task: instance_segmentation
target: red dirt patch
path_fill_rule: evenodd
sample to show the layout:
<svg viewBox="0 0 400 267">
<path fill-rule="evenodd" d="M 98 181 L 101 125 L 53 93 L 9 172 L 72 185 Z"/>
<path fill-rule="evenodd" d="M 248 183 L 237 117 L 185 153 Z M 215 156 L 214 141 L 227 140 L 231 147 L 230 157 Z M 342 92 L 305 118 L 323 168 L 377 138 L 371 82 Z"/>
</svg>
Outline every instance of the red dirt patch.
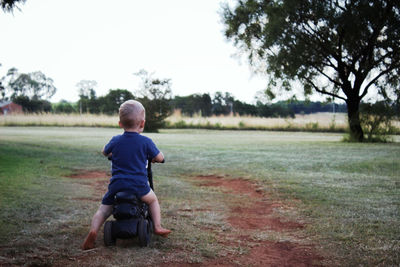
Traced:
<svg viewBox="0 0 400 267">
<path fill-rule="evenodd" d="M 247 195 L 250 197 L 254 198 L 258 198 L 262 197 L 262 191 L 256 188 L 254 184 L 252 184 L 249 180 L 241 179 L 225 179 L 224 180 L 222 176 L 199 176 L 195 178 L 205 181 L 199 185 L 201 186 L 205 186 L 220 187 L 227 189 L 229 189 L 235 193 L 237 193 L 243 195 Z"/>
<path fill-rule="evenodd" d="M 81 170 L 71 175 L 67 176 L 69 178 L 76 179 L 80 179 L 84 180 L 81 183 L 92 186 L 94 189 L 98 194 L 96 197 L 85 197 L 75 198 L 75 200 L 88 201 L 99 201 L 98 197 L 103 195 L 106 192 L 109 180 L 110 174 L 109 172 L 103 171 L 97 171 Z M 92 179 L 94 180 L 89 180 Z"/>
<path fill-rule="evenodd" d="M 233 247 L 244 247 L 249 251 L 240 255 L 228 254 L 227 256 L 216 259 L 210 260 L 201 265 L 210 266 L 230 266 L 234 265 L 259 266 L 310 266 L 317 265 L 323 258 L 316 254 L 312 245 L 305 245 L 293 242 L 256 241 L 252 237 L 257 231 L 268 230 L 279 232 L 294 232 L 299 230 L 304 227 L 304 223 L 289 221 L 274 214 L 274 209 L 280 209 L 282 204 L 274 202 L 264 195 L 263 191 L 252 181 L 243 179 L 229 179 L 218 176 L 200 176 L 195 179 L 201 181 L 199 186 L 209 186 L 222 188 L 225 194 L 237 195 L 245 198 L 241 205 L 226 203 L 230 208 L 229 216 L 227 222 L 234 228 L 240 231 L 240 235 L 234 232 L 233 235 L 223 234 L 218 235 L 218 242 Z"/>
<path fill-rule="evenodd" d="M 322 257 L 316 255 L 311 247 L 287 241 L 281 242 L 264 241 L 258 243 L 251 247 L 249 252 L 238 256 L 229 255 L 200 265 L 205 266 L 278 266 L 322 266 L 318 263 L 322 260 Z M 243 243 L 247 241 L 242 239 L 241 247 Z"/>
<path fill-rule="evenodd" d="M 82 171 L 78 171 L 78 172 L 71 175 L 67 176 L 68 178 L 85 179 L 100 178 L 104 178 L 109 177 L 109 174 L 107 172 L 103 171 L 96 171 L 80 170 Z"/>
<path fill-rule="evenodd" d="M 200 176 L 195 178 L 202 180 L 201 186 L 208 186 L 219 187 L 230 190 L 231 193 L 238 194 L 247 198 L 249 200 L 242 206 L 235 206 L 231 208 L 230 214 L 228 221 L 233 227 L 246 230 L 253 229 L 269 229 L 278 231 L 302 228 L 305 226 L 300 223 L 287 221 L 282 218 L 276 218 L 273 214 L 274 208 L 279 208 L 279 204 L 271 202 L 269 199 L 264 197 L 262 190 L 258 189 L 256 184 L 248 180 L 242 179 L 224 179 L 220 176 Z"/>
<path fill-rule="evenodd" d="M 255 247 L 251 250 L 247 260 L 247 264 L 254 266 L 267 266 L 265 265 L 274 266 L 311 266 L 316 265 L 321 258 L 315 256 L 315 254 L 310 247 L 304 246 L 286 241 L 284 242 L 262 242 L 259 247 Z"/>
<path fill-rule="evenodd" d="M 275 205 L 271 204 L 265 201 L 253 203 L 252 207 L 235 207 L 231 209 L 231 215 L 228 219 L 229 223 L 236 228 L 245 229 L 247 230 L 252 229 L 270 229 L 276 231 L 281 231 L 286 230 L 303 228 L 305 226 L 299 222 L 286 221 L 282 218 L 273 217 L 273 209 Z"/>
</svg>

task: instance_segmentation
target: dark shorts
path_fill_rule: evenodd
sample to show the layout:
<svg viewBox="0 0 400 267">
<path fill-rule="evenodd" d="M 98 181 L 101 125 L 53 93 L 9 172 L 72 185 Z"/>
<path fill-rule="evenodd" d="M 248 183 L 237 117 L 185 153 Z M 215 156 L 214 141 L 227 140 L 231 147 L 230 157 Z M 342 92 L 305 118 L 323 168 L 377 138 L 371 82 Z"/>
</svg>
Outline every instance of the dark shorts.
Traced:
<svg viewBox="0 0 400 267">
<path fill-rule="evenodd" d="M 102 200 L 102 204 L 105 205 L 113 205 L 114 203 L 114 197 L 117 192 L 122 191 L 132 191 L 136 196 L 139 199 L 150 192 L 151 189 L 148 183 L 149 182 L 139 183 L 132 179 L 116 178 L 118 179 L 113 179 L 110 183 L 108 187 L 108 190 L 104 196 Z"/>
</svg>

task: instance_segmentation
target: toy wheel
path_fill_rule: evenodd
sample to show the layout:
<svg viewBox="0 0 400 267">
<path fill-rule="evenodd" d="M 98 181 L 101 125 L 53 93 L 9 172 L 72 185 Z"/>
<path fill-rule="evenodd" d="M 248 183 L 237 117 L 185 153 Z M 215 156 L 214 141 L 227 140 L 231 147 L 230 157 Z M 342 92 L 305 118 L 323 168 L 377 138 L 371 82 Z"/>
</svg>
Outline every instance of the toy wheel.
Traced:
<svg viewBox="0 0 400 267">
<path fill-rule="evenodd" d="M 149 230 L 150 236 L 151 238 L 151 236 L 154 232 L 154 227 L 153 223 L 151 219 L 148 219 L 149 226 Z"/>
<path fill-rule="evenodd" d="M 116 244 L 116 240 L 112 235 L 112 221 L 107 221 L 104 226 L 104 242 L 105 246 L 109 246 L 114 245 Z"/>
<path fill-rule="evenodd" d="M 150 223 L 147 221 L 149 220 L 141 219 L 140 220 L 138 224 L 138 229 L 139 245 L 142 247 L 148 246 L 151 240 Z"/>
</svg>

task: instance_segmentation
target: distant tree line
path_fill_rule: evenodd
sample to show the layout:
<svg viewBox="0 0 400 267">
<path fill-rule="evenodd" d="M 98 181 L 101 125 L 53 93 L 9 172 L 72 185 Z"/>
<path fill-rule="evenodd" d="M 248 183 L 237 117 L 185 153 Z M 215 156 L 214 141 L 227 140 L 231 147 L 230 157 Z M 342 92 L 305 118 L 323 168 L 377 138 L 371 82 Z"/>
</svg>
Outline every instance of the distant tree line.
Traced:
<svg viewBox="0 0 400 267">
<path fill-rule="evenodd" d="M 293 117 L 297 114 L 307 114 L 319 112 L 346 112 L 346 104 L 335 104 L 335 107 L 330 103 L 303 101 L 280 101 L 276 103 L 261 103 L 260 101 L 255 104 L 249 104 L 233 98 L 231 94 L 227 92 L 226 93 L 216 92 L 212 98 L 209 93 L 199 94 L 193 94 L 186 96 L 176 96 L 167 100 L 165 109 L 174 110 L 179 109 L 182 115 L 191 117 L 195 115 L 204 117 L 235 114 L 242 116 L 273 117 Z M 140 99 L 126 89 L 112 89 L 104 96 L 97 96 L 95 90 L 91 89 L 87 94 L 81 94 L 78 102 L 74 103 L 63 100 L 52 105 L 51 111 L 55 113 L 75 113 L 112 114 L 116 114 L 121 103 L 129 99 Z"/>
<path fill-rule="evenodd" d="M 80 99 L 75 105 L 70 103 L 65 102 L 54 105 L 54 112 L 58 113 L 69 112 L 74 112 L 98 114 L 109 114 L 109 115 L 118 113 L 119 108 L 122 103 L 128 100 L 133 99 L 140 101 L 146 109 L 146 120 L 145 131 L 156 131 L 164 126 L 166 118 L 170 115 L 172 110 L 170 105 L 172 93 L 170 87 L 170 79 L 164 79 L 154 78 L 152 73 L 148 73 L 146 70 L 141 70 L 134 74 L 141 79 L 141 85 L 139 90 L 135 94 L 125 89 L 110 89 L 108 93 L 104 96 L 97 96 L 94 88 L 98 85 L 95 81 L 85 80 L 80 81 L 77 85 Z"/>
<path fill-rule="evenodd" d="M 76 84 L 79 94 L 79 100 L 75 103 L 62 100 L 57 103 L 52 103 L 47 100 L 56 93 L 56 89 L 52 79 L 39 71 L 28 73 L 21 73 L 15 68 L 11 68 L 0 80 L 0 100 L 10 100 L 22 106 L 25 112 L 83 113 L 102 114 L 116 114 L 120 105 L 125 101 L 131 99 L 136 99 L 143 102 L 149 111 L 147 120 L 159 120 L 159 116 L 164 118 L 174 110 L 180 110 L 182 115 L 187 116 L 199 115 L 204 117 L 234 114 L 242 116 L 273 117 L 293 117 L 297 114 L 307 114 L 319 112 L 347 112 L 346 103 L 336 104 L 329 102 L 293 101 L 279 101 L 275 103 L 267 103 L 256 98 L 256 104 L 249 104 L 236 99 L 231 93 L 218 91 L 212 95 L 206 93 L 172 97 L 169 79 L 157 79 L 147 72 L 142 70 L 135 74 L 142 80 L 141 89 L 134 93 L 125 89 L 110 89 L 105 96 L 98 96 L 95 89 L 97 85 L 96 81 L 88 80 L 83 80 Z M 400 112 L 399 103 L 394 102 L 389 107 L 394 115 L 399 116 Z"/>
<path fill-rule="evenodd" d="M 94 89 L 90 89 L 88 94 L 81 94 L 79 101 L 74 103 L 63 100 L 57 103 L 53 103 L 49 110 L 55 113 L 75 113 L 112 114 L 116 114 L 121 103 L 129 99 L 136 99 L 144 103 L 147 110 L 153 110 L 153 112 L 147 112 L 147 116 L 151 116 L 151 114 L 165 114 L 169 115 L 173 110 L 179 110 L 183 116 L 203 116 L 201 117 L 232 115 L 263 117 L 273 117 L 294 118 L 296 114 L 300 115 L 321 112 L 326 112 L 347 113 L 347 107 L 345 103 L 340 104 L 331 102 L 309 101 L 281 101 L 274 103 L 263 103 L 257 100 L 256 104 L 249 104 L 236 99 L 229 93 L 216 92 L 212 97 L 209 93 L 199 94 L 193 94 L 186 96 L 177 96 L 169 98 L 160 97 L 157 101 L 141 96 L 136 96 L 126 89 L 112 89 L 104 96 L 97 97 Z M 399 103 L 393 103 L 389 105 L 381 100 L 373 104 L 369 103 L 361 103 L 361 109 L 364 113 L 371 114 L 383 114 L 381 113 L 391 114 L 390 118 L 400 117 L 400 107 Z M 383 111 L 382 105 L 384 105 L 387 111 Z M 161 106 L 162 113 L 159 112 Z"/>
<path fill-rule="evenodd" d="M 15 68 L 11 68 L 0 80 L 0 101 L 11 100 L 16 104 L 20 104 L 25 112 L 38 113 L 42 112 L 67 113 L 116 114 L 121 104 L 125 101 L 131 99 L 139 100 L 146 108 L 146 131 L 156 131 L 164 126 L 166 118 L 175 110 L 179 110 L 183 116 L 203 116 L 201 117 L 232 115 L 264 117 L 289 117 L 294 118 L 296 114 L 307 114 L 319 112 L 348 112 L 346 103 L 339 104 L 328 102 L 317 102 L 293 100 L 289 101 L 280 101 L 273 103 L 268 103 L 261 97 L 256 98 L 256 104 L 249 104 L 236 99 L 230 92 L 217 92 L 212 95 L 206 93 L 172 97 L 169 79 L 161 79 L 155 78 L 147 72 L 142 70 L 135 74 L 141 79 L 141 88 L 134 93 L 125 89 L 110 89 L 105 96 L 98 96 L 95 89 L 97 85 L 96 81 L 88 80 L 83 80 L 76 84 L 79 94 L 79 100 L 75 103 L 62 100 L 57 103 L 51 103 L 48 99 L 52 97 L 57 90 L 53 84 L 53 80 L 41 72 L 21 73 Z M 373 104 L 367 103 L 361 103 L 360 109 L 363 114 L 362 121 L 368 131 L 368 136 L 374 136 L 376 131 L 380 131 L 378 126 L 383 122 L 389 125 L 393 117 L 400 117 L 400 107 L 399 102 L 379 101 Z"/>
<path fill-rule="evenodd" d="M 222 115 L 237 114 L 241 116 L 276 117 L 293 117 L 297 114 L 307 114 L 319 112 L 346 112 L 346 104 L 336 104 L 333 108 L 333 103 L 329 103 L 305 101 L 281 101 L 274 103 L 265 103 L 258 101 L 254 104 L 249 104 L 236 99 L 228 92 L 216 92 L 212 98 L 208 93 L 202 94 L 194 94 L 186 96 L 176 96 L 171 101 L 171 109 L 179 109 L 184 116 L 192 116 L 196 114 L 205 117 L 213 115 Z"/>
</svg>

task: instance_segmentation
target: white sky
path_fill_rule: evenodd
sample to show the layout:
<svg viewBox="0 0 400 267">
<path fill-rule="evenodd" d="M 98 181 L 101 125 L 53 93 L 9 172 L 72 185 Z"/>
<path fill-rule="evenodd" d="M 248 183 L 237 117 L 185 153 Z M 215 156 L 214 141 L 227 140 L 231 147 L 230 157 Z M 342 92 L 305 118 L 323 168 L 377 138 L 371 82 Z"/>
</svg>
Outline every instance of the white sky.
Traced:
<svg viewBox="0 0 400 267">
<path fill-rule="evenodd" d="M 76 84 L 81 80 L 94 80 L 98 82 L 97 95 L 105 95 L 109 89 L 121 88 L 133 91 L 138 89 L 139 79 L 132 74 L 142 69 L 155 73 L 154 78 L 171 78 L 173 94 L 182 96 L 197 93 L 213 93 L 217 91 L 229 91 L 238 99 L 251 103 L 257 91 L 264 89 L 266 85 L 265 79 L 253 75 L 245 59 L 241 61 L 233 56 L 237 51 L 233 44 L 225 39 L 220 14 L 222 0 L 117 0 L 113 1 L 99 0 L 28 0 L 21 8 L 21 12 L 15 9 L 14 14 L 0 12 L 0 32 L 1 36 L 0 47 L 0 77 L 4 75 L 9 68 L 14 67 L 24 73 L 39 71 L 52 78 L 58 90 L 52 101 L 63 99 L 74 101 L 78 100 L 78 91 Z"/>
</svg>

